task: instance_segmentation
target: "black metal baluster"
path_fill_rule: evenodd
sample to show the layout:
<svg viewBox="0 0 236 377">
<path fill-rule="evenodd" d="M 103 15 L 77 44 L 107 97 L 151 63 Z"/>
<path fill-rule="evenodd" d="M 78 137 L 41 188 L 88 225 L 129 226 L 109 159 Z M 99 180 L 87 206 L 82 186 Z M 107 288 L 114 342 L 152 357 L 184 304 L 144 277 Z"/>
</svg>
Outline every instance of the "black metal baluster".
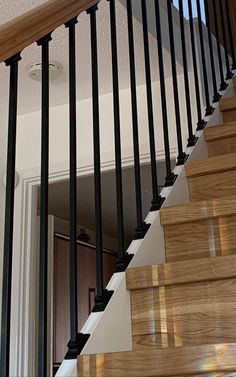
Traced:
<svg viewBox="0 0 236 377">
<path fill-rule="evenodd" d="M 78 23 L 77 18 L 74 18 L 65 25 L 69 30 L 69 103 L 70 151 L 70 179 L 69 183 L 70 187 L 70 340 L 68 344 L 68 350 L 66 358 L 77 358 L 79 353 L 78 346 L 78 315 L 77 282 L 77 143 L 76 120 L 76 52 L 75 29 L 75 25 Z"/>
<path fill-rule="evenodd" d="M 202 64 L 203 76 L 205 93 L 206 109 L 206 116 L 207 116 L 211 115 L 214 111 L 214 109 L 211 105 L 210 101 L 209 92 L 208 79 L 207 75 L 206 62 L 205 52 L 204 45 L 203 33 L 202 24 L 202 18 L 200 0 L 196 0 L 198 18 L 199 34 L 200 41 L 200 45 Z"/>
<path fill-rule="evenodd" d="M 218 102 L 220 99 L 222 97 L 218 91 L 217 84 L 216 76 L 215 63 L 213 47 L 212 38 L 212 34 L 210 26 L 209 9 L 208 0 L 205 0 L 204 5 L 205 3 L 205 9 L 206 23 L 208 35 L 209 50 L 211 63 L 212 78 L 213 90 L 214 91 L 213 100 L 214 103 Z"/>
<path fill-rule="evenodd" d="M 172 76 L 173 86 L 174 98 L 175 108 L 176 126 L 177 140 L 178 148 L 177 165 L 181 165 L 184 164 L 188 157 L 183 151 L 182 135 L 181 124 L 180 110 L 179 99 L 178 83 L 177 78 L 176 57 L 175 48 L 175 44 L 173 27 L 172 8 L 172 3 L 168 0 L 167 1 L 168 21 L 169 25 L 169 29 L 170 47 L 171 54 Z"/>
<path fill-rule="evenodd" d="M 133 255 L 128 254 L 125 250 L 124 229 L 124 222 L 123 199 L 122 167 L 121 148 L 120 116 L 119 82 L 118 63 L 117 40 L 116 19 L 116 15 L 115 0 L 108 0 L 110 4 L 110 17 L 111 39 L 112 65 L 113 89 L 113 97 L 114 119 L 115 148 L 116 172 L 116 190 L 117 212 L 117 223 L 118 245 L 118 256 L 116 264 L 116 272 L 124 271 L 130 262 Z"/>
<path fill-rule="evenodd" d="M 189 85 L 188 68 L 187 53 L 186 49 L 185 28 L 184 22 L 183 7 L 183 1 L 179 0 L 179 5 L 180 27 L 181 35 L 182 49 L 183 63 L 184 75 L 185 95 L 186 105 L 187 115 L 188 131 L 189 135 L 188 144 L 189 147 L 195 145 L 198 139 L 193 133 L 192 116 L 191 105 L 190 90 Z"/>
<path fill-rule="evenodd" d="M 232 69 L 235 70 L 236 68 L 235 50 L 234 42 L 233 38 L 232 23 L 229 6 L 229 0 L 226 0 L 226 13 L 228 29 L 229 37 L 230 47 L 231 51 L 232 63 Z"/>
<path fill-rule="evenodd" d="M 233 76 L 233 74 L 230 68 L 229 58 L 228 51 L 227 34 L 226 36 L 225 21 L 226 21 L 224 15 L 225 14 L 222 0 L 219 0 L 219 7 L 221 18 L 220 16 L 221 22 L 222 33 L 224 46 L 225 55 L 226 69 L 227 69 L 226 76 L 226 80 L 230 80 Z M 227 0 L 223 0 L 225 5 L 225 1 Z"/>
<path fill-rule="evenodd" d="M 200 89 L 199 82 L 198 69 L 196 51 L 196 47 L 194 30 L 193 17 L 192 4 L 192 0 L 188 0 L 189 17 L 190 29 L 191 44 L 192 52 L 193 65 L 194 77 L 195 87 L 196 99 L 197 111 L 198 117 L 197 130 L 201 130 L 205 128 L 206 124 L 207 124 L 202 117 L 201 100 Z"/>
<path fill-rule="evenodd" d="M 101 185 L 101 173 L 100 150 L 100 133 L 99 110 L 99 96 L 98 73 L 98 61 L 97 38 L 96 16 L 96 12 L 99 6 L 95 5 L 87 10 L 87 12 L 90 16 L 91 44 L 91 55 L 92 77 L 92 88 L 93 110 L 93 132 L 94 154 L 94 176 L 95 198 L 95 211 L 96 233 L 96 275 L 97 289 L 95 301 L 95 305 L 92 311 L 103 311 L 108 303 L 112 293 L 104 289 L 103 276 L 103 253 L 102 210 Z"/>
<path fill-rule="evenodd" d="M 158 182 L 157 173 L 156 150 L 155 142 L 154 121 L 153 109 L 152 86 L 151 74 L 150 55 L 149 43 L 148 28 L 147 11 L 146 4 L 146 0 L 141 0 L 142 16 L 143 35 L 144 45 L 145 68 L 146 80 L 147 103 L 148 113 L 149 138 L 150 146 L 151 168 L 153 197 L 151 211 L 159 210 L 163 203 L 165 199 L 159 195 Z"/>
<path fill-rule="evenodd" d="M 228 85 L 225 81 L 224 79 L 223 66 L 221 50 L 221 47 L 219 37 L 219 31 L 218 18 L 216 4 L 216 0 L 214 0 L 212 1 L 213 11 L 213 16 L 215 29 L 215 33 L 217 44 L 218 57 L 220 76 L 221 81 L 220 86 L 220 91 L 222 91 L 226 89 Z M 209 0 L 205 0 L 207 1 Z"/>
<path fill-rule="evenodd" d="M 2 297 L 1 331 L 0 367 L 0 376 L 9 377 L 10 345 L 11 306 L 12 271 L 13 241 L 14 209 L 15 172 L 16 146 L 17 107 L 18 81 L 18 62 L 21 60 L 20 53 L 7 60 L 5 65 L 10 66 L 10 82 L 9 105 L 8 136 L 7 167 L 6 182 L 5 215 L 4 243 L 3 258 L 3 274 Z"/>
<path fill-rule="evenodd" d="M 166 174 L 165 182 L 165 186 L 172 186 L 176 180 L 177 176 L 172 173 L 171 168 L 170 148 L 169 139 L 168 123 L 167 108 L 166 90 L 165 81 L 165 76 L 163 56 L 162 43 L 162 35 L 160 15 L 159 0 L 154 0 L 155 10 L 156 23 L 157 43 L 158 52 L 159 70 L 160 79 L 161 101 L 162 106 L 163 128 L 164 139 L 165 153 Z"/>
<path fill-rule="evenodd" d="M 47 304 L 48 260 L 48 186 L 49 164 L 49 41 L 51 41 L 51 33 L 40 40 L 39 39 L 38 44 L 42 49 L 42 122 L 41 145 L 41 181 L 40 204 L 40 247 L 39 270 L 39 311 L 38 354 L 38 376 L 47 376 Z"/>
<path fill-rule="evenodd" d="M 141 185 L 140 162 L 139 143 L 138 120 L 137 103 L 136 80 L 135 64 L 134 47 L 133 23 L 132 8 L 132 4 L 131 0 L 127 0 L 127 10 L 128 32 L 129 51 L 130 69 L 131 95 L 132 109 L 132 115 L 133 137 L 134 159 L 135 181 L 136 202 L 137 222 L 137 226 L 135 236 L 136 239 L 140 239 L 144 237 L 149 227 L 143 220 L 142 204 Z"/>
</svg>

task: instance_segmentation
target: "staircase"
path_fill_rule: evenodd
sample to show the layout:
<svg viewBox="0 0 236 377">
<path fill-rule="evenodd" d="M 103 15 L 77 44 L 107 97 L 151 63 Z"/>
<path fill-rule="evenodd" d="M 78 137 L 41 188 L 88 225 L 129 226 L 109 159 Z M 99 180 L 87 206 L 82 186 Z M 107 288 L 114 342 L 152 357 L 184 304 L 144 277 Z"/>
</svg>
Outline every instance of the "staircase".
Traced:
<svg viewBox="0 0 236 377">
<path fill-rule="evenodd" d="M 235 191 L 236 183 L 236 96 L 221 99 L 220 107 L 225 123 L 205 129 L 205 139 L 208 145 L 209 157 L 203 160 L 186 163 L 185 173 L 189 183 L 189 203 L 160 209 L 161 223 L 164 228 L 166 253 L 166 264 L 128 269 L 126 273 L 127 288 L 131 295 L 132 328 L 133 350 L 129 352 L 78 356 L 78 377 L 114 377 L 201 376 L 236 376 L 236 321 L 235 317 L 236 305 L 236 201 Z"/>
<path fill-rule="evenodd" d="M 47 0 L 35 8 L 0 26 L 0 61 L 9 77 L 9 90 L 6 94 L 8 106 L 2 111 L 9 116 L 4 128 L 8 134 L 7 143 L 4 232 L 2 245 L 3 255 L 0 354 L 0 377 L 27 376 L 52 377 L 56 368 L 58 377 L 81 377 L 236 376 L 236 194 L 236 79 L 229 97 L 223 97 L 236 68 L 236 53 L 234 44 L 233 7 L 229 0 L 178 0 L 178 10 L 170 0 Z M 55 308 L 52 297 L 53 277 L 53 258 L 49 243 L 49 184 L 68 180 L 69 236 L 68 298 L 69 332 L 64 345 L 66 358 L 54 361 L 54 325 L 51 314 Z M 78 268 L 77 248 L 78 204 L 78 178 L 93 173 L 94 204 L 91 217 L 94 228 L 94 249 L 96 253 L 93 285 L 83 288 L 83 294 L 91 296 L 95 291 L 94 306 L 89 305 L 87 322 L 80 328 L 79 293 L 78 280 L 83 282 L 85 259 Z M 18 90 L 25 64 L 25 50 L 33 46 L 40 55 L 39 72 L 41 99 L 38 103 L 38 109 L 29 124 L 37 129 L 34 143 L 28 131 L 22 134 L 17 105 L 22 92 Z M 113 190 L 108 184 L 104 193 L 101 175 L 110 170 L 114 173 L 114 196 L 107 222 L 114 222 L 115 250 L 116 261 L 113 276 L 106 287 L 104 281 L 104 205 L 107 193 Z M 66 54 L 66 103 L 51 109 L 51 56 L 57 44 L 60 49 L 58 56 Z M 35 170 L 17 169 L 19 151 L 30 146 L 28 159 L 38 150 L 41 141 L 40 163 Z M 132 168 L 133 191 L 129 197 L 123 174 L 126 167 Z M 90 88 L 85 102 L 76 94 L 83 91 L 83 66 L 89 68 L 85 80 Z M 126 211 L 132 212 L 132 235 L 127 236 Z M 196 156 L 206 156 L 202 141 L 203 131 L 208 148 L 208 158 L 196 162 Z M 222 116 L 222 124 L 204 128 L 217 118 L 219 108 Z M 149 185 L 141 171 L 145 163 L 149 176 Z M 59 43 L 59 34 L 64 32 L 65 42 Z"/>
</svg>

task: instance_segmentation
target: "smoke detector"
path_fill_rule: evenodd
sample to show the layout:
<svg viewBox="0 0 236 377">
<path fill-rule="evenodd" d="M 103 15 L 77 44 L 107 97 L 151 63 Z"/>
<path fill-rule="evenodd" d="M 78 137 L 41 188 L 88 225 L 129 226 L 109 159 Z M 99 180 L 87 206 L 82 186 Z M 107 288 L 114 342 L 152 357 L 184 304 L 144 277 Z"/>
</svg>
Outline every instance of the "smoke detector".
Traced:
<svg viewBox="0 0 236 377">
<path fill-rule="evenodd" d="M 54 81 L 60 78 L 62 73 L 63 69 L 62 65 L 59 63 L 54 61 L 49 63 L 49 77 L 50 81 Z M 42 64 L 40 61 L 39 63 L 35 63 L 29 66 L 27 70 L 30 78 L 36 81 L 41 81 L 42 77 Z"/>
</svg>

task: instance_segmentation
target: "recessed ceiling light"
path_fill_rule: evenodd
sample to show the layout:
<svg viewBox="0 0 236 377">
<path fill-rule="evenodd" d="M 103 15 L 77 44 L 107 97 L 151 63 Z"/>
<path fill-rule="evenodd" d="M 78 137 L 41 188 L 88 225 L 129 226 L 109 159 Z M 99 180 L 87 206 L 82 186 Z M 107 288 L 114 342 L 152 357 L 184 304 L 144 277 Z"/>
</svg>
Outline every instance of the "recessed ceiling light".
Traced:
<svg viewBox="0 0 236 377">
<path fill-rule="evenodd" d="M 40 61 L 39 63 L 35 63 L 31 65 L 27 68 L 28 74 L 30 78 L 36 81 L 41 81 L 42 77 L 42 64 Z M 50 81 L 54 81 L 60 78 L 61 74 L 62 74 L 63 68 L 61 64 L 57 62 L 54 61 L 49 63 L 49 77 Z"/>
</svg>

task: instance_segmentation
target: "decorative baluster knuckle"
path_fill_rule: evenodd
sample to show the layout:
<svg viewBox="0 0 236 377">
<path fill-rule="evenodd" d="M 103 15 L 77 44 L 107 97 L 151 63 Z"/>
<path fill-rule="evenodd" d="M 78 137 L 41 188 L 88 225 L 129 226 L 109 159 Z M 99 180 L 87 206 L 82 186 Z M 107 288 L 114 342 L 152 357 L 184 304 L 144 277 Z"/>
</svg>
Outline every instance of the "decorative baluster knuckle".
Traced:
<svg viewBox="0 0 236 377">
<path fill-rule="evenodd" d="M 52 42 L 52 32 L 48 34 L 42 38 L 37 41 L 37 45 L 40 46 L 42 46 L 50 42 L 51 40 Z"/>
<path fill-rule="evenodd" d="M 178 83 L 177 74 L 176 60 L 175 45 L 173 25 L 172 9 L 172 5 L 170 1 L 168 0 L 167 1 L 168 22 L 169 28 L 169 33 L 170 45 L 171 55 L 172 77 L 173 86 L 174 100 L 175 109 L 176 125 L 176 129 L 178 149 L 177 164 L 178 165 L 183 165 L 186 161 L 188 159 L 188 155 L 184 152 L 183 151 L 182 135 L 181 124 L 179 97 Z"/>
<path fill-rule="evenodd" d="M 221 81 L 220 86 L 220 91 L 224 91 L 228 86 L 228 85 L 224 79 L 223 64 L 222 59 L 221 44 L 220 46 L 219 32 L 218 13 L 217 11 L 216 0 L 212 0 L 213 14 L 214 23 L 216 40 L 217 42 L 217 46 L 218 58 L 219 68 Z"/>
<path fill-rule="evenodd" d="M 230 69 L 229 57 L 228 52 L 228 47 L 226 31 L 225 24 L 225 19 L 224 14 L 225 14 L 224 10 L 225 8 L 223 5 L 223 1 L 221 0 L 219 0 L 219 6 L 221 18 L 221 26 L 223 39 L 225 56 L 226 68 L 227 69 L 226 76 L 226 80 L 230 80 L 233 76 L 233 74 L 231 70 Z M 224 5 L 226 2 L 226 0 L 224 0 Z"/>
<path fill-rule="evenodd" d="M 198 139 L 193 133 L 192 118 L 191 102 L 190 91 L 189 83 L 188 70 L 188 63 L 186 45 L 185 28 L 184 24 L 183 5 L 183 0 L 179 0 L 179 8 L 180 26 L 182 50 L 183 63 L 184 75 L 185 97 L 186 105 L 187 116 L 188 128 L 189 137 L 188 140 L 188 147 L 191 147 L 195 145 Z"/>
<path fill-rule="evenodd" d="M 160 87 L 161 95 L 161 102 L 163 122 L 164 145 L 165 153 L 166 176 L 165 181 L 165 186 L 168 187 L 173 185 L 177 177 L 171 170 L 170 144 L 169 141 L 168 119 L 167 112 L 167 104 L 166 91 L 165 76 L 164 63 L 162 45 L 162 34 L 160 14 L 160 9 L 159 0 L 154 0 L 155 12 L 155 20 L 157 39 L 158 58 L 159 66 Z"/>
<path fill-rule="evenodd" d="M 148 114 L 149 141 L 150 149 L 150 153 L 151 165 L 150 163 L 152 182 L 152 187 L 153 197 L 152 202 L 151 211 L 155 211 L 160 209 L 165 199 L 159 195 L 158 184 L 157 172 L 156 153 L 155 136 L 154 125 L 153 100 L 152 95 L 152 82 L 151 73 L 150 52 L 149 43 L 148 24 L 147 13 L 146 0 L 141 0 L 142 16 L 142 21 L 144 48 L 145 67 L 146 83 L 147 106 Z"/>
<path fill-rule="evenodd" d="M 77 24 L 78 22 L 78 17 L 75 17 L 69 21 L 65 23 L 65 27 L 68 28 L 69 28 Z"/>
<path fill-rule="evenodd" d="M 207 123 L 205 121 L 202 117 L 201 100 L 200 88 L 199 81 L 199 77 L 197 60 L 196 47 L 195 37 L 193 20 L 192 1 L 188 0 L 189 19 L 190 29 L 190 34 L 191 44 L 192 54 L 193 68 L 194 76 L 195 90 L 196 98 L 197 112 L 198 116 L 197 131 L 202 130 L 204 129 Z"/>
<path fill-rule="evenodd" d="M 236 67 L 235 48 L 233 36 L 232 24 L 231 13 L 230 15 L 229 1 L 231 0 L 226 0 L 226 14 L 228 27 L 229 39 L 231 52 L 232 60 L 232 70 L 235 70 L 236 68 Z"/>
<path fill-rule="evenodd" d="M 207 28 L 208 38 L 209 51 L 211 64 L 212 80 L 213 88 L 214 92 L 213 99 L 213 103 L 219 102 L 222 96 L 220 94 L 217 89 L 216 73 L 215 66 L 214 54 L 213 47 L 212 38 L 212 34 L 210 26 L 209 11 L 208 1 L 207 0 L 204 2 L 205 6 L 206 24 Z"/>
<path fill-rule="evenodd" d="M 132 120 L 133 136 L 134 163 L 135 183 L 136 208 L 137 222 L 137 227 L 135 231 L 135 239 L 143 238 L 146 234 L 149 227 L 143 220 L 142 198 L 140 162 L 139 137 L 138 121 L 137 98 L 136 73 L 135 61 L 134 40 L 133 22 L 132 5 L 132 0 L 127 0 L 127 15 L 128 35 L 129 55 L 130 71 L 131 93 Z"/>
<path fill-rule="evenodd" d="M 124 226 L 123 192 L 122 166 L 121 147 L 120 113 L 119 83 L 118 60 L 117 36 L 116 23 L 116 9 L 114 0 L 107 0 L 110 4 L 110 18 L 111 40 L 112 66 L 113 92 L 114 125 L 115 145 L 115 154 L 116 176 L 116 195 L 117 217 L 117 225 L 118 247 L 118 256 L 116 262 L 116 271 L 119 272 L 125 271 L 129 264 L 133 256 L 125 251 Z"/>
<path fill-rule="evenodd" d="M 98 4 L 93 5 L 92 7 L 88 8 L 86 12 L 88 12 L 86 13 L 90 15 L 94 13 L 98 10 Z"/>
<path fill-rule="evenodd" d="M 64 359 L 76 359 L 85 345 L 90 335 L 86 334 L 78 333 L 78 310 L 77 269 L 78 264 L 77 257 L 77 117 L 76 110 L 77 112 L 76 103 L 76 43 L 75 26 L 78 22 L 77 16 L 65 24 L 65 27 L 69 29 L 69 128 L 70 150 L 70 181 L 69 185 L 70 189 L 69 201 L 70 215 L 70 340 L 68 343 L 68 351 Z"/>
<path fill-rule="evenodd" d="M 47 336 L 48 332 L 47 317 L 47 310 L 48 304 L 47 300 L 48 290 L 48 197 L 49 175 L 49 43 L 51 40 L 51 34 L 48 34 L 36 43 L 41 46 L 42 54 L 42 99 L 41 139 L 41 175 L 40 208 L 40 235 L 39 280 L 39 321 L 38 330 L 39 334 L 38 341 L 38 375 L 40 376 L 47 375 L 47 359 L 48 355 L 47 348 Z"/>
<path fill-rule="evenodd" d="M 212 115 L 214 111 L 214 107 L 211 106 L 209 93 L 208 74 L 207 76 L 206 60 L 205 51 L 203 35 L 202 16 L 202 11 L 201 9 L 200 0 L 196 0 L 197 9 L 198 21 L 199 36 L 200 42 L 201 57 L 202 63 L 203 77 L 205 93 L 206 108 L 206 112 L 205 115 L 208 116 Z"/>
<path fill-rule="evenodd" d="M 19 54 L 16 54 L 10 58 L 5 61 L 5 65 L 7 66 L 11 66 L 16 64 L 22 59 L 21 56 L 21 52 L 17 53 Z"/>
<path fill-rule="evenodd" d="M 92 86 L 92 96 L 93 118 L 93 137 L 94 159 L 94 177 L 95 199 L 95 212 L 96 234 L 96 270 L 97 292 L 95 299 L 95 305 L 93 309 L 94 312 L 103 311 L 106 307 L 113 293 L 112 291 L 108 291 L 104 289 L 103 272 L 103 239 L 102 216 L 101 178 L 100 144 L 100 126 L 99 103 L 99 94 L 98 71 L 97 30 L 96 21 L 96 12 L 99 6 L 95 5 L 88 9 L 87 13 L 90 17 L 91 48 Z"/>
</svg>

